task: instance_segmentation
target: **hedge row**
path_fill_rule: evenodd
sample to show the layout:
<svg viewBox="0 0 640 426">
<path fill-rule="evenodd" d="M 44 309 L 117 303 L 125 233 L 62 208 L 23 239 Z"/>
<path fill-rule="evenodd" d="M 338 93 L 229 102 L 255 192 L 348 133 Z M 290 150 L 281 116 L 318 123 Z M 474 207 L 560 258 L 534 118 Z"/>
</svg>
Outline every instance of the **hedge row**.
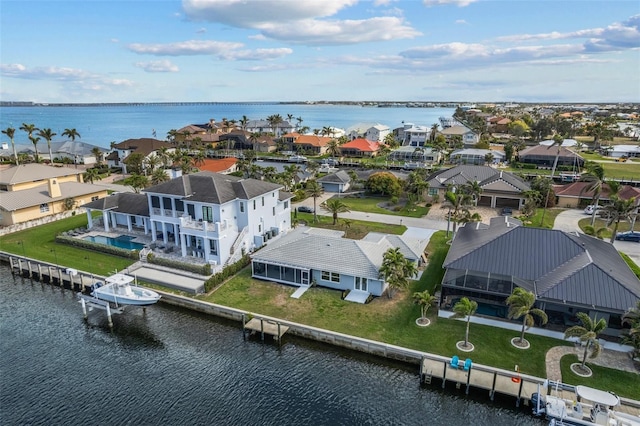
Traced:
<svg viewBox="0 0 640 426">
<path fill-rule="evenodd" d="M 171 268 L 208 276 L 212 274 L 211 265 L 209 264 L 193 264 L 177 260 L 160 257 L 155 256 L 152 252 L 147 255 L 147 261 L 150 263 L 167 267 Z"/>
<path fill-rule="evenodd" d="M 207 280 L 206 280 L 204 284 L 205 288 L 205 292 L 209 292 L 215 287 L 223 282 L 228 278 L 234 275 L 249 264 L 251 260 L 250 256 L 246 253 L 241 259 L 233 264 L 227 266 L 220 272 L 214 275 Z"/>
<path fill-rule="evenodd" d="M 76 247 L 86 249 L 118 256 L 133 259 L 139 259 L 139 250 L 130 250 L 93 242 L 68 236 L 60 235 L 54 240 L 58 243 L 65 244 Z"/>
</svg>

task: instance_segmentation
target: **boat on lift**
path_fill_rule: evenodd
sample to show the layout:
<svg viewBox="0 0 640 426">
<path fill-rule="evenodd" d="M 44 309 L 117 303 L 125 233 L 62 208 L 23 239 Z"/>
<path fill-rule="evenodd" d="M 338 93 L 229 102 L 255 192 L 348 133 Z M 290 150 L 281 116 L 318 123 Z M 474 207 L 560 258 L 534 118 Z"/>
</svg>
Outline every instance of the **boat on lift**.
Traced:
<svg viewBox="0 0 640 426">
<path fill-rule="evenodd" d="M 545 415 L 550 421 L 549 426 L 563 426 L 567 425 L 578 426 L 590 426 L 594 425 L 611 426 L 640 426 L 640 417 L 614 410 L 620 403 L 619 397 L 612 393 L 580 385 L 573 387 L 563 385 L 564 391 L 569 391 L 569 388 L 573 388 L 574 393 L 570 398 L 551 395 L 545 395 L 539 392 L 533 394 L 531 399 L 534 415 Z"/>
<path fill-rule="evenodd" d="M 134 282 L 134 277 L 120 273 L 117 273 L 106 278 L 104 282 L 96 282 L 91 288 L 90 294 L 95 298 L 104 301 L 114 303 L 117 305 L 125 305 L 146 306 L 154 304 L 162 297 L 157 292 L 138 286 Z"/>
</svg>

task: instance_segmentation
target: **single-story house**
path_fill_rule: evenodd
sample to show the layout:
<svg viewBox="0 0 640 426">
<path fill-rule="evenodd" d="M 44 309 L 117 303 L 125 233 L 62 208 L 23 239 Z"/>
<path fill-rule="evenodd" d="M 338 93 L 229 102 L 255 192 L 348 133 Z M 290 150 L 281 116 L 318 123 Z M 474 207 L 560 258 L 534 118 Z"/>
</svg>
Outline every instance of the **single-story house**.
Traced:
<svg viewBox="0 0 640 426">
<path fill-rule="evenodd" d="M 318 179 L 317 182 L 321 185 L 325 192 L 334 192 L 341 193 L 346 191 L 350 188 L 351 179 L 348 173 L 344 170 L 340 170 L 335 173 L 328 174 Z"/>
<path fill-rule="evenodd" d="M 468 183 L 477 182 L 482 189 L 482 191 L 476 205 L 495 208 L 508 207 L 519 209 L 524 205 L 525 199 L 522 193 L 529 190 L 530 186 L 522 179 L 510 173 L 487 166 L 463 165 L 437 171 L 426 180 L 429 184 L 428 195 L 433 196 L 437 195 L 442 201 L 446 192 L 453 185 L 462 185 Z"/>
<path fill-rule="evenodd" d="M 475 145 L 479 142 L 479 135 L 472 130 L 464 126 L 460 125 L 454 125 L 450 127 L 446 127 L 438 132 L 443 135 L 447 141 L 447 143 L 451 144 L 454 137 L 459 136 L 463 144 L 467 147 Z"/>
<path fill-rule="evenodd" d="M 316 228 L 298 227 L 252 255 L 252 277 L 259 279 L 287 284 L 300 287 L 314 284 L 339 290 L 346 290 L 350 292 L 346 299 L 364 303 L 369 295 L 381 296 L 389 285 L 379 276 L 384 254 L 388 249 L 398 248 L 406 258 L 419 263 L 428 241 L 408 237 L 377 234 L 358 240 L 343 238 L 343 232 Z"/>
<path fill-rule="evenodd" d="M 295 133 L 288 133 L 282 136 L 282 142 L 289 150 L 297 152 L 310 153 L 314 155 L 321 155 L 326 153 L 327 145 L 333 138 L 324 136 L 301 134 L 293 132 Z"/>
<path fill-rule="evenodd" d="M 541 167 L 545 167 L 549 168 L 553 167 L 556 156 L 558 153 L 558 146 L 553 146 L 537 145 L 521 150 L 518 156 L 518 160 L 523 163 L 535 164 Z M 581 156 L 570 150 L 561 146 L 557 164 L 559 166 L 573 166 L 580 170 L 584 165 L 584 160 Z"/>
<path fill-rule="evenodd" d="M 250 139 L 251 134 L 247 132 L 240 129 L 235 129 L 227 133 L 219 135 L 219 147 L 224 147 L 225 149 L 242 150 L 249 149 L 253 149 L 253 143 Z"/>
<path fill-rule="evenodd" d="M 387 160 L 394 161 L 404 161 L 428 163 L 429 164 L 439 163 L 442 158 L 442 153 L 439 151 L 435 151 L 429 147 L 401 146 L 390 153 Z"/>
<path fill-rule="evenodd" d="M 362 138 L 358 138 L 347 142 L 340 146 L 340 151 L 343 156 L 352 157 L 374 157 L 380 149 L 380 144 L 376 142 Z"/>
<path fill-rule="evenodd" d="M 213 159 L 204 159 L 204 163 L 198 166 L 199 171 L 208 171 L 216 173 L 228 174 L 237 171 L 237 159 L 233 157 L 225 157 L 227 158 Z"/>
<path fill-rule="evenodd" d="M 489 225 L 473 222 L 461 227 L 456 234 L 443 264 L 446 270 L 442 283 L 442 301 L 445 306 L 452 304 L 458 297 L 469 297 L 479 303 L 479 313 L 496 316 L 505 313 L 505 300 L 517 286 L 532 292 L 537 296 L 536 306 L 547 313 L 550 322 L 565 326 L 576 324 L 576 312 L 585 312 L 591 317 L 604 318 L 610 327 L 605 332 L 616 336 L 621 329 L 620 317 L 640 300 L 640 282 L 612 244 L 584 234 L 568 233 L 557 230 L 521 226 L 521 222 L 511 217 L 498 217 L 492 219 Z"/>
<path fill-rule="evenodd" d="M 554 185 L 553 188 L 557 198 L 557 205 L 560 207 L 574 208 L 583 207 L 591 203 L 593 199 L 594 191 L 587 191 L 592 183 L 585 181 L 579 181 L 563 185 Z M 638 188 L 626 185 L 622 187 L 618 193 L 618 197 L 625 200 L 635 197 L 638 203 L 640 203 L 640 188 Z M 604 205 L 609 202 L 611 190 L 607 183 L 602 183 L 601 190 L 599 197 L 599 204 Z"/>
<path fill-rule="evenodd" d="M 627 158 L 632 157 L 640 157 L 640 145 L 612 145 L 607 151 L 610 157 L 618 158 L 625 157 Z"/>
<path fill-rule="evenodd" d="M 75 209 L 85 203 L 108 196 L 107 188 L 83 182 L 83 171 L 74 168 L 51 166 L 35 163 L 30 163 L 11 167 L 0 172 L 0 226 L 9 226 L 54 215 Z"/>
<path fill-rule="evenodd" d="M 574 147 L 579 143 L 574 139 L 563 139 L 561 146 L 564 147 Z M 549 147 L 553 145 L 554 145 L 555 141 L 553 140 L 545 140 L 540 142 L 539 141 L 539 145 L 543 145 Z M 557 149 L 557 144 L 556 147 Z"/>
<path fill-rule="evenodd" d="M 488 149 L 482 149 L 469 148 L 453 151 L 450 155 L 450 162 L 454 164 L 463 164 L 484 165 L 490 153 L 491 159 L 490 163 L 496 164 L 504 161 L 505 155 L 503 151 L 492 150 Z"/>
</svg>

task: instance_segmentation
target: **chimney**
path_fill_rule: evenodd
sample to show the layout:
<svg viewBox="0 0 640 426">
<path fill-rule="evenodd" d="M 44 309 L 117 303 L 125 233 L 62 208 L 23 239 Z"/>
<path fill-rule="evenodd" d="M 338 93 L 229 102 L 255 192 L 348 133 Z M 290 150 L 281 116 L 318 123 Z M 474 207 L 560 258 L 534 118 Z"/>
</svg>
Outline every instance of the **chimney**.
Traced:
<svg viewBox="0 0 640 426">
<path fill-rule="evenodd" d="M 48 183 L 49 195 L 52 198 L 56 198 L 61 197 L 61 192 L 59 184 L 56 178 L 48 179 Z"/>
</svg>

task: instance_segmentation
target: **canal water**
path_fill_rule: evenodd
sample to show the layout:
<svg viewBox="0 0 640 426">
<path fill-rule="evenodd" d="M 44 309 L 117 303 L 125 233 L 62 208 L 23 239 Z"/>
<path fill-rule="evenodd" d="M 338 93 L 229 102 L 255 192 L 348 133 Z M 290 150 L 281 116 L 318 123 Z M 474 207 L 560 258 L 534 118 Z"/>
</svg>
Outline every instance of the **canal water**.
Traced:
<svg viewBox="0 0 640 426">
<path fill-rule="evenodd" d="M 72 291 L 11 275 L 8 265 L 0 263 L 0 425 L 294 425 L 543 425 L 542 421 L 531 417 L 528 408 L 515 409 L 513 397 L 491 403 L 485 392 L 469 397 L 454 389 L 443 391 L 437 385 L 420 387 L 417 367 L 397 364 L 286 335 L 282 347 L 255 339 L 243 340 L 240 325 L 161 304 L 143 310 L 136 307 L 114 317 L 114 329 L 108 329 L 105 312 L 91 312 L 88 321 L 83 320 L 81 307 Z"/>
</svg>

